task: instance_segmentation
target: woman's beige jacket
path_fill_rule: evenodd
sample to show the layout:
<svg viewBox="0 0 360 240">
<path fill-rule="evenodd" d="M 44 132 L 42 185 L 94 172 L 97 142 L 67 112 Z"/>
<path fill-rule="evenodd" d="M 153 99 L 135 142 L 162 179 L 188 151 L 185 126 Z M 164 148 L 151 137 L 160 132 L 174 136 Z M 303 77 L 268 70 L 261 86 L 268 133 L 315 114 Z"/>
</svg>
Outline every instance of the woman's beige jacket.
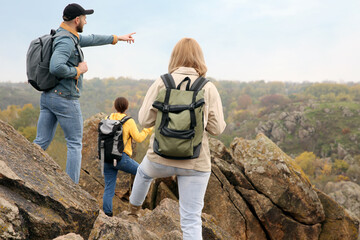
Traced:
<svg viewBox="0 0 360 240">
<path fill-rule="evenodd" d="M 156 154 L 153 150 L 154 133 L 151 137 L 149 148 L 147 152 L 147 156 L 150 161 L 170 166 L 188 169 L 193 169 L 199 171 L 211 171 L 211 163 L 208 137 L 208 133 L 215 136 L 221 134 L 224 130 L 226 126 L 224 119 L 222 104 L 220 96 L 214 84 L 209 81 L 203 88 L 205 91 L 204 100 L 205 98 L 204 117 L 204 125 L 205 127 L 200 154 L 198 158 L 186 160 L 175 160 L 164 158 Z M 147 92 L 142 105 L 140 109 L 138 118 L 139 122 L 142 126 L 147 128 L 155 125 L 157 110 L 152 105 L 160 90 L 165 88 L 164 84 L 161 78 L 158 78 L 151 86 Z M 171 74 L 173 76 L 176 86 L 187 76 L 191 79 L 191 85 L 199 76 L 199 75 L 194 68 L 181 67 Z M 186 84 L 182 84 L 181 89 L 185 89 Z"/>
</svg>

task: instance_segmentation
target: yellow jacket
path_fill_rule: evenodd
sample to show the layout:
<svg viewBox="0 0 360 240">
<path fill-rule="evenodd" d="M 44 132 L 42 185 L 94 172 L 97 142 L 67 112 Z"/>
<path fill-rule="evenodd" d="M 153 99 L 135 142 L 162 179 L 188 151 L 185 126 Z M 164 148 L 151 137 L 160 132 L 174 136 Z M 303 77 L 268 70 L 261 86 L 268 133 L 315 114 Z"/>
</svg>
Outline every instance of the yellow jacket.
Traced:
<svg viewBox="0 0 360 240">
<path fill-rule="evenodd" d="M 123 151 L 131 157 L 132 156 L 132 152 L 131 139 L 133 139 L 137 142 L 141 142 L 144 141 L 147 136 L 152 130 L 152 128 L 144 128 L 140 133 L 139 131 L 134 120 L 134 119 L 131 118 L 124 123 L 123 128 L 123 140 L 124 144 L 126 144 Z M 112 113 L 109 118 L 109 119 L 114 120 L 120 120 L 127 115 L 123 113 Z"/>
</svg>

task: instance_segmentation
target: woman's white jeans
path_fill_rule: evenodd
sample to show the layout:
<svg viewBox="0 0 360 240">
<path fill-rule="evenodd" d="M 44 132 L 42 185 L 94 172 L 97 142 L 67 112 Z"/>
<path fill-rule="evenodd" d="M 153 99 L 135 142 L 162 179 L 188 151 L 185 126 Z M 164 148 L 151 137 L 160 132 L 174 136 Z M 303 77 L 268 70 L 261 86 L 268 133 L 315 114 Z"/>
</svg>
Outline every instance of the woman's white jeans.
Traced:
<svg viewBox="0 0 360 240">
<path fill-rule="evenodd" d="M 179 193 L 180 217 L 181 227 L 183 234 L 183 240 L 202 240 L 202 227 L 201 214 L 204 204 L 204 197 L 211 172 L 204 172 L 167 166 L 149 161 L 146 155 L 138 168 L 130 198 L 130 202 L 132 205 L 139 206 L 143 204 L 153 178 L 158 178 L 169 177 L 175 175 L 177 176 Z"/>
</svg>

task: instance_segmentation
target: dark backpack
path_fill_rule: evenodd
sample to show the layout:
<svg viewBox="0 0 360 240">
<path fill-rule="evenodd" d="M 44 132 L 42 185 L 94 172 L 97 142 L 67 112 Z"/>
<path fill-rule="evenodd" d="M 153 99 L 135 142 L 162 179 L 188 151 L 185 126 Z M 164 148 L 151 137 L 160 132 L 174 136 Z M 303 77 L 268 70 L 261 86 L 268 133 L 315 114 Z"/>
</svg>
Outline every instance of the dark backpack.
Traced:
<svg viewBox="0 0 360 240">
<path fill-rule="evenodd" d="M 155 123 L 155 136 L 153 148 L 155 153 L 163 157 L 173 159 L 191 159 L 199 157 L 204 128 L 203 118 L 204 92 L 203 87 L 209 80 L 202 77 L 197 78 L 190 88 L 191 79 L 187 77 L 176 87 L 174 80 L 170 74 L 166 74 L 161 76 L 166 88 L 159 91 L 158 95 L 152 106 L 158 110 L 157 117 Z M 180 85 L 187 81 L 186 90 L 180 90 Z"/>
<path fill-rule="evenodd" d="M 47 91 L 53 88 L 58 84 L 61 79 L 51 74 L 49 70 L 49 66 L 51 57 L 53 51 L 52 47 L 54 39 L 59 36 L 69 36 L 74 42 L 76 47 L 79 52 L 80 56 L 80 61 L 83 61 L 83 55 L 78 43 L 78 41 L 70 32 L 66 31 L 62 31 L 56 32 L 53 28 L 50 33 L 35 39 L 30 44 L 26 57 L 26 69 L 27 73 L 28 81 L 36 90 L 41 91 Z"/>
<path fill-rule="evenodd" d="M 126 143 L 123 142 L 123 124 L 132 117 L 126 116 L 120 120 L 112 120 L 107 118 L 100 121 L 98 128 L 98 154 L 101 164 L 104 162 L 114 164 L 115 167 L 118 161 L 121 161 L 123 151 Z M 103 165 L 101 165 L 102 169 L 103 173 Z"/>
</svg>

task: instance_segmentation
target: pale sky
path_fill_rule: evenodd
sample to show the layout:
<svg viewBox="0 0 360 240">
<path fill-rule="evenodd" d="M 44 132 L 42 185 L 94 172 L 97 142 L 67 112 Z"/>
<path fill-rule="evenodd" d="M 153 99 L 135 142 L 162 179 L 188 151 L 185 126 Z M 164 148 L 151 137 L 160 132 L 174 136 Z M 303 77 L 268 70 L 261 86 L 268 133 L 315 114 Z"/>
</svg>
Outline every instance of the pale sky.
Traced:
<svg viewBox="0 0 360 240">
<path fill-rule="evenodd" d="M 166 72 L 170 55 L 173 47 L 182 37 L 191 37 L 197 40 L 203 49 L 208 70 L 207 76 L 220 80 L 252 81 L 256 80 L 275 81 L 305 81 L 318 82 L 326 80 L 341 82 L 360 82 L 360 0 L 354 0 L 184 0 L 180 1 L 160 0 L 138 0 L 130 1 L 116 0 L 81 0 L 76 1 L 86 9 L 94 9 L 94 14 L 87 16 L 87 23 L 82 34 L 114 34 L 119 35 L 134 32 L 135 43 L 130 45 L 122 42 L 114 46 L 110 45 L 97 47 L 83 48 L 89 71 L 85 74 L 84 79 L 112 77 L 130 77 L 136 79 L 154 79 Z M 52 28 L 56 29 L 62 21 L 62 13 L 65 6 L 72 1 L 54 0 L 17 0 L 9 1 L 1 0 L 0 19 L 1 23 L 0 30 L 0 82 L 27 82 L 25 66 L 26 53 L 30 42 L 38 36 L 48 33 Z"/>
</svg>

